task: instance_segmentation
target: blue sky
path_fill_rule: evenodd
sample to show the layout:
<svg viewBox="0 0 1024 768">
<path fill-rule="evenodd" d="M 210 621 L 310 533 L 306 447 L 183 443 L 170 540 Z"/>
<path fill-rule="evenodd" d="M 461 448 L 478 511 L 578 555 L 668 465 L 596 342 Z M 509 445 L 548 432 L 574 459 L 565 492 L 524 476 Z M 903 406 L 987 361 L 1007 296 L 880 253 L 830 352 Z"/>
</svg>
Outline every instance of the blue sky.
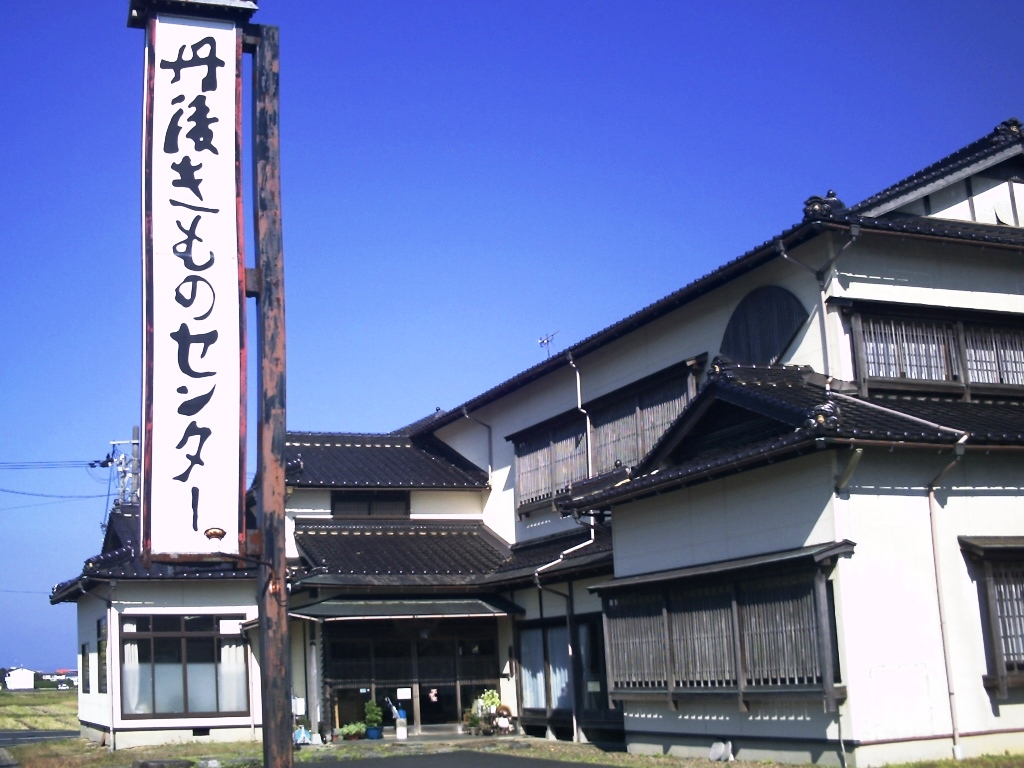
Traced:
<svg viewBox="0 0 1024 768">
<path fill-rule="evenodd" d="M 797 222 L 804 199 L 832 188 L 852 204 L 968 143 L 1024 109 L 1016 51 L 1024 10 L 1019 2 L 693 3 L 646 0 L 318 0 L 263 0 L 254 21 L 281 27 L 281 114 L 290 430 L 384 432 L 464 401 L 543 359 L 539 338 L 554 332 L 554 353 L 660 298 Z M 100 459 L 140 421 L 141 337 L 140 156 L 143 34 L 126 26 L 128 0 L 0 3 L 0 68 L 4 72 L 0 209 L 4 333 L 0 335 L 0 515 L 5 553 L 0 559 L 0 664 L 47 669 L 75 664 L 74 608 L 47 604 L 51 585 L 74 575 L 100 546 L 110 481 L 107 469 L 37 468 L 37 464 Z"/>
</svg>

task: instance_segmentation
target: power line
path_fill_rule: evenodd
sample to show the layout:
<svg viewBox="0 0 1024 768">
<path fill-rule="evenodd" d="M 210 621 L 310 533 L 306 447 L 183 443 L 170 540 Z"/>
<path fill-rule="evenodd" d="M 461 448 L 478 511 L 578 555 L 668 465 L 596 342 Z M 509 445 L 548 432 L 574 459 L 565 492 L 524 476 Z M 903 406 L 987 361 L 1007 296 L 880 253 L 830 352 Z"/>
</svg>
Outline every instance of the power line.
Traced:
<svg viewBox="0 0 1024 768">
<path fill-rule="evenodd" d="M 0 462 L 0 470 L 18 470 L 41 469 L 72 469 L 96 467 L 101 465 L 101 462 L 84 460 L 57 460 L 55 461 L 15 462 Z"/>
<path fill-rule="evenodd" d="M 9 489 L 0 488 L 0 493 L 6 493 L 27 496 L 57 499 L 79 499 L 102 498 L 109 494 L 85 495 L 66 495 L 26 492 Z"/>
</svg>

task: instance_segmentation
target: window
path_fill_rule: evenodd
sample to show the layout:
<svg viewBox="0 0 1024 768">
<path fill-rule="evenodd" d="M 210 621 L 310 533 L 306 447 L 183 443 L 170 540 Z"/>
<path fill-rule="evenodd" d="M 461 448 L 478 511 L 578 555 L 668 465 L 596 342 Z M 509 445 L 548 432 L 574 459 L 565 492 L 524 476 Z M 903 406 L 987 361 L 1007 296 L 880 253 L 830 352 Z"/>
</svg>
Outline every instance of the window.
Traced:
<svg viewBox="0 0 1024 768">
<path fill-rule="evenodd" d="M 570 488 L 572 484 L 588 477 L 585 421 L 580 417 L 543 430 L 526 438 L 516 444 L 517 496 L 519 506 L 530 505 L 549 500 Z"/>
<path fill-rule="evenodd" d="M 603 639 L 600 628 L 600 614 L 574 616 L 574 631 L 575 637 L 572 654 L 569 649 L 569 631 L 563 619 L 548 621 L 540 626 L 526 626 L 519 631 L 519 658 L 522 688 L 522 709 L 557 710 L 572 710 L 571 667 L 575 662 L 584 711 L 600 711 L 606 709 L 608 703 L 604 683 L 605 676 Z"/>
<path fill-rule="evenodd" d="M 898 386 L 907 382 L 931 382 L 961 389 L 1024 386 L 1024 329 L 994 323 L 988 317 L 965 320 L 942 318 L 909 318 L 880 314 L 876 315 L 854 315 L 852 325 L 859 374 L 863 389 L 870 382 L 885 386 Z"/>
<path fill-rule="evenodd" d="M 1010 687 L 1024 687 L 1024 537 L 959 537 L 961 547 L 980 567 L 979 587 L 987 652 L 988 671 L 983 680 L 986 688 L 994 689 L 998 699 L 1007 699 Z"/>
<path fill-rule="evenodd" d="M 723 337 L 720 353 L 735 362 L 766 364 L 775 364 L 783 355 L 809 317 L 809 313 L 791 292 L 779 286 L 769 285 L 754 289 L 743 298 L 732 313 Z"/>
<path fill-rule="evenodd" d="M 240 633 L 241 616 L 187 615 L 122 616 L 122 710 L 126 717 L 168 717 L 199 714 L 244 714 L 248 712 L 248 689 L 246 651 Z"/>
<path fill-rule="evenodd" d="M 507 438 L 515 444 L 517 505 L 522 509 L 542 506 L 582 481 L 611 471 L 618 466 L 634 467 L 653 447 L 680 414 L 693 393 L 694 383 L 688 367 L 677 367 L 648 379 L 635 386 L 584 405 L 590 420 L 589 449 L 587 417 L 576 411 Z"/>
<path fill-rule="evenodd" d="M 97 620 L 97 657 L 98 679 L 98 693 L 108 693 L 108 672 L 107 649 L 107 619 L 104 617 Z"/>
<path fill-rule="evenodd" d="M 814 552 L 815 547 L 765 558 L 755 570 L 730 571 L 727 564 L 716 568 L 688 569 L 695 577 L 654 578 L 623 579 L 630 588 L 616 588 L 614 582 L 599 588 L 604 597 L 608 665 L 612 699 L 664 698 L 667 694 L 675 700 L 712 693 L 738 696 L 741 703 L 752 697 L 770 698 L 788 694 L 821 694 L 829 711 L 834 711 L 840 677 L 831 589 L 824 570 L 839 556 L 853 551 L 847 542 Z M 798 565 L 799 559 L 815 558 L 820 566 Z"/>
<path fill-rule="evenodd" d="M 88 643 L 81 645 L 81 667 L 80 671 L 81 693 L 91 693 L 90 672 L 90 656 Z"/>
<path fill-rule="evenodd" d="M 406 491 L 332 491 L 332 515 L 336 517 L 355 518 L 373 517 L 378 518 L 408 518 L 410 508 L 410 494 Z"/>
</svg>

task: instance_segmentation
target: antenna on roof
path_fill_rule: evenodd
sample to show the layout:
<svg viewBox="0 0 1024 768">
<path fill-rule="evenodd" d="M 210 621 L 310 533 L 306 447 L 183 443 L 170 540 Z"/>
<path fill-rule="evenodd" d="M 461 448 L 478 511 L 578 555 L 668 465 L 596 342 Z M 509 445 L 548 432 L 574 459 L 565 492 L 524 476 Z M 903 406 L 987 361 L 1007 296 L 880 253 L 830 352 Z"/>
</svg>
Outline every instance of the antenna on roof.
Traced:
<svg viewBox="0 0 1024 768">
<path fill-rule="evenodd" d="M 551 352 L 551 344 L 554 337 L 559 331 L 554 332 L 541 337 L 538 341 L 540 346 L 546 349 L 547 353 L 547 357 L 550 358 Z"/>
</svg>

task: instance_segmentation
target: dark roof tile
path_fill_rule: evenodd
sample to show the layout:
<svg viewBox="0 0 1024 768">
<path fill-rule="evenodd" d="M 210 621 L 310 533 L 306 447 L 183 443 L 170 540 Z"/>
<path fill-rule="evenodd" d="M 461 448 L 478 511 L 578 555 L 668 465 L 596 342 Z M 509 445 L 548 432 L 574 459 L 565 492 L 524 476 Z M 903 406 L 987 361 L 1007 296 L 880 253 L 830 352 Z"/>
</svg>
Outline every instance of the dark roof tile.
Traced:
<svg viewBox="0 0 1024 768">
<path fill-rule="evenodd" d="M 961 397 L 912 394 L 872 394 L 865 399 L 851 393 L 856 389 L 847 382 L 832 381 L 827 388 L 825 378 L 805 367 L 738 365 L 715 362 L 705 385 L 653 450 L 650 457 L 661 457 L 654 463 L 649 459 L 639 465 L 637 477 L 613 487 L 575 496 L 559 504 L 563 510 L 598 508 L 657 492 L 664 488 L 691 484 L 815 449 L 820 440 L 825 446 L 858 441 L 875 441 L 901 445 L 950 447 L 967 435 L 967 447 L 1016 446 L 1024 449 L 1024 399 L 975 399 L 967 403 Z M 779 427 L 775 434 L 754 439 L 738 437 L 733 443 L 690 455 L 674 464 L 668 457 L 679 454 L 675 446 L 685 447 L 688 433 L 696 434 L 709 400 L 723 401 L 747 410 L 752 417 L 777 419 Z"/>
<path fill-rule="evenodd" d="M 483 489 L 487 487 L 487 474 L 434 442 L 424 440 L 415 442 L 408 436 L 395 433 L 382 434 L 322 433 L 288 433 L 285 449 L 286 461 L 295 468 L 288 473 L 288 484 L 299 487 L 426 489 Z"/>
<path fill-rule="evenodd" d="M 606 529 L 599 529 L 594 545 L 572 552 L 560 561 L 562 553 L 587 541 L 590 534 L 584 529 L 509 548 L 482 523 L 422 522 L 401 521 L 372 523 L 331 520 L 299 520 L 296 526 L 296 542 L 308 572 L 298 580 L 303 583 L 342 586 L 374 586 L 491 587 L 531 578 L 539 567 L 549 565 L 548 573 L 596 566 L 611 570 L 611 535 Z"/>
</svg>

